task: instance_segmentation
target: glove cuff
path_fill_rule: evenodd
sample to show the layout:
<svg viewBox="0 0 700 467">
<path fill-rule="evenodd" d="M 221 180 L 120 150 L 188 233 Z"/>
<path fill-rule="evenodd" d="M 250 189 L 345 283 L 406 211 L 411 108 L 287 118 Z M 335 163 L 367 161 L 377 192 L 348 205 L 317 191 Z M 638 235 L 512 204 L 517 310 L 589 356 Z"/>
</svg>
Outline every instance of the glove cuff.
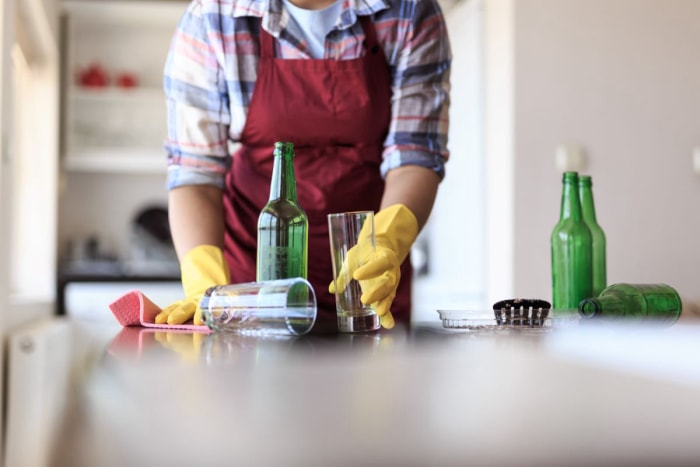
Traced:
<svg viewBox="0 0 700 467">
<path fill-rule="evenodd" d="M 201 294 L 210 287 L 216 285 L 224 285 L 230 283 L 230 273 L 221 248 L 213 245 L 199 245 L 188 252 L 184 255 L 180 263 L 181 275 L 181 279 L 185 295 L 187 297 Z"/>
<path fill-rule="evenodd" d="M 404 261 L 410 250 L 418 234 L 418 223 L 415 216 L 405 204 L 396 204 L 380 210 L 375 216 L 375 234 L 378 243 L 383 242 L 391 246 L 393 250 L 397 253 L 400 263 Z"/>
</svg>

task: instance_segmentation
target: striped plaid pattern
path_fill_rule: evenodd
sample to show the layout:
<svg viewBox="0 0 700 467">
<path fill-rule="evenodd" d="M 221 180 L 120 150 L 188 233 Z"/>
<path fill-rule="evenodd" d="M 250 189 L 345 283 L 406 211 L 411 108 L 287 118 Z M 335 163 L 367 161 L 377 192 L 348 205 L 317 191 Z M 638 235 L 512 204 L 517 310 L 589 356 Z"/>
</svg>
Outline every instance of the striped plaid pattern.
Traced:
<svg viewBox="0 0 700 467">
<path fill-rule="evenodd" d="M 192 0 L 175 31 L 165 66 L 164 87 L 167 99 L 168 134 L 165 146 L 168 156 L 168 188 L 191 184 L 211 184 L 223 188 L 225 174 L 230 164 L 230 157 L 241 137 L 256 81 L 261 26 L 276 38 L 276 56 L 285 59 L 311 59 L 304 38 L 280 0 Z M 372 14 L 379 41 L 383 46 L 392 79 L 392 117 L 383 152 L 382 173 L 406 164 L 416 164 L 434 169 L 440 176 L 444 176 L 444 164 L 448 157 L 447 140 L 451 50 L 443 17 L 436 0 L 343 0 L 339 22 L 327 38 L 324 58 L 338 60 L 354 59 L 362 55 L 364 35 L 356 16 Z"/>
</svg>

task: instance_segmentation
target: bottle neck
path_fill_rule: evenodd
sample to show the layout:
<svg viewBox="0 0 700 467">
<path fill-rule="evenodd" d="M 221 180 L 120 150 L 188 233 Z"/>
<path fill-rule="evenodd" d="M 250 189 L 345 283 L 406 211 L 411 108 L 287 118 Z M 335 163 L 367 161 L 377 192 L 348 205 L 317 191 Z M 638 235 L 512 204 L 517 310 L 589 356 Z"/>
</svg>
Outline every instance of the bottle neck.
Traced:
<svg viewBox="0 0 700 467">
<path fill-rule="evenodd" d="M 630 303 L 630 297 L 625 296 L 621 291 L 615 290 L 609 290 L 603 294 L 597 297 L 588 298 L 581 301 L 578 306 L 580 317 L 589 318 L 600 316 L 621 317 L 632 314 L 629 307 L 636 309 L 640 308 L 639 303 Z"/>
<path fill-rule="evenodd" d="M 602 309 L 601 305 L 597 299 L 590 298 L 592 299 L 586 299 L 580 302 L 578 308 L 580 315 L 585 318 L 589 318 L 594 317 L 600 314 Z"/>
<path fill-rule="evenodd" d="M 577 185 L 578 178 L 575 173 L 565 173 L 563 180 L 563 188 L 561 204 L 561 210 L 560 219 L 572 219 L 576 221 L 583 220 Z"/>
<path fill-rule="evenodd" d="M 579 186 L 579 194 L 582 213 L 583 218 L 587 220 L 595 223 L 597 221 L 596 216 L 595 208 L 593 199 L 592 188 L 589 181 L 589 183 L 581 183 Z"/>
<path fill-rule="evenodd" d="M 294 158 L 284 155 L 275 155 L 275 162 L 272 171 L 272 182 L 270 185 L 270 201 L 278 199 L 286 199 L 297 202 L 297 185 L 294 176 Z"/>
<path fill-rule="evenodd" d="M 274 161 L 269 200 L 271 201 L 280 199 L 284 199 L 297 202 L 296 182 L 293 161 L 293 153 L 288 153 L 276 152 L 274 156 Z"/>
</svg>

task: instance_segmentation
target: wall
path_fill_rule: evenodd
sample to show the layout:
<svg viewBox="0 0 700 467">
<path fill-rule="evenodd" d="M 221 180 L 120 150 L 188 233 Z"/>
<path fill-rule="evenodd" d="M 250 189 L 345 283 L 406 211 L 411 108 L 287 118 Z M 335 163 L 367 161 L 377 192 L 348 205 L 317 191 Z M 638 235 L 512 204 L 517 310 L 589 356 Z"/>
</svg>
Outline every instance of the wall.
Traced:
<svg viewBox="0 0 700 467">
<path fill-rule="evenodd" d="M 551 296 L 549 235 L 559 216 L 561 177 L 554 164 L 554 151 L 557 144 L 571 142 L 582 145 L 588 156 L 587 172 L 593 177 L 598 220 L 607 234 L 608 282 L 664 282 L 674 286 L 685 299 L 700 299 L 698 280 L 700 225 L 700 175 L 692 171 L 692 148 L 700 144 L 700 61 L 698 55 L 700 40 L 700 2 L 693 0 L 517 0 L 514 4 L 514 113 L 513 119 L 514 207 L 514 293 L 518 296 Z"/>
<path fill-rule="evenodd" d="M 427 275 L 415 279 L 413 320 L 436 320 L 436 309 L 483 307 L 485 280 L 483 275 L 484 261 L 484 218 L 483 192 L 484 188 L 482 98 L 482 10 L 480 0 L 442 2 L 452 49 L 450 128 L 448 139 L 450 158 L 446 166 L 446 175 L 440 186 L 434 209 L 418 243 L 427 247 Z M 417 258 L 414 250 L 412 257 L 415 267 Z"/>
<path fill-rule="evenodd" d="M 516 296 L 513 289 L 514 279 L 513 261 L 515 228 L 514 223 L 513 110 L 514 103 L 513 90 L 514 73 L 513 46 L 513 0 L 483 0 L 484 10 L 484 41 L 482 71 L 484 78 L 484 122 L 485 212 L 485 252 L 486 258 L 484 272 L 487 279 L 485 289 L 487 303 L 492 304 L 497 301 Z M 524 293 L 517 296 L 535 297 L 530 293 Z"/>
<path fill-rule="evenodd" d="M 2 67 L 12 97 L 3 103 L 3 112 L 11 112 L 2 125 L 5 140 L 3 144 L 4 179 L 6 183 L 3 189 L 3 223 L 5 231 L 0 236 L 9 256 L 2 267 L 9 267 L 7 295 L 12 306 L 28 306 L 48 314 L 52 311 L 55 296 L 57 207 L 56 203 L 58 152 L 58 88 L 59 62 L 57 38 L 50 28 L 57 23 L 55 0 L 6 1 L 3 6 L 15 10 L 9 17 L 14 21 L 12 34 L 6 37 L 7 47 L 3 49 L 3 60 L 9 60 L 9 68 Z M 7 313 L 6 323 L 30 322 L 31 315 L 23 309 Z"/>
</svg>

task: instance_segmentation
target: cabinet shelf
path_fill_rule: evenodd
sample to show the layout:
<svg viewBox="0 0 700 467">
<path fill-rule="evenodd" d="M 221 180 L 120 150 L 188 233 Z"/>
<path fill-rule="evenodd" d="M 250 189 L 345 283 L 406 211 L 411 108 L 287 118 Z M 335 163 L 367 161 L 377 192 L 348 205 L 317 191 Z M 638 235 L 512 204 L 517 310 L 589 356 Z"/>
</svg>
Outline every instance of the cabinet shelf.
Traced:
<svg viewBox="0 0 700 467">
<path fill-rule="evenodd" d="M 145 103 L 165 106 L 165 96 L 162 88 L 146 87 L 123 88 L 115 87 L 95 88 L 74 86 L 70 89 L 69 94 L 71 100 L 77 103 L 81 102 L 118 103 L 132 104 L 136 103 L 141 104 Z"/>
<path fill-rule="evenodd" d="M 66 170 L 78 172 L 79 171 L 117 173 L 141 173 L 166 174 L 167 164 L 165 151 L 146 148 L 126 148 L 82 147 L 73 149 L 67 153 L 63 165 Z"/>
</svg>

